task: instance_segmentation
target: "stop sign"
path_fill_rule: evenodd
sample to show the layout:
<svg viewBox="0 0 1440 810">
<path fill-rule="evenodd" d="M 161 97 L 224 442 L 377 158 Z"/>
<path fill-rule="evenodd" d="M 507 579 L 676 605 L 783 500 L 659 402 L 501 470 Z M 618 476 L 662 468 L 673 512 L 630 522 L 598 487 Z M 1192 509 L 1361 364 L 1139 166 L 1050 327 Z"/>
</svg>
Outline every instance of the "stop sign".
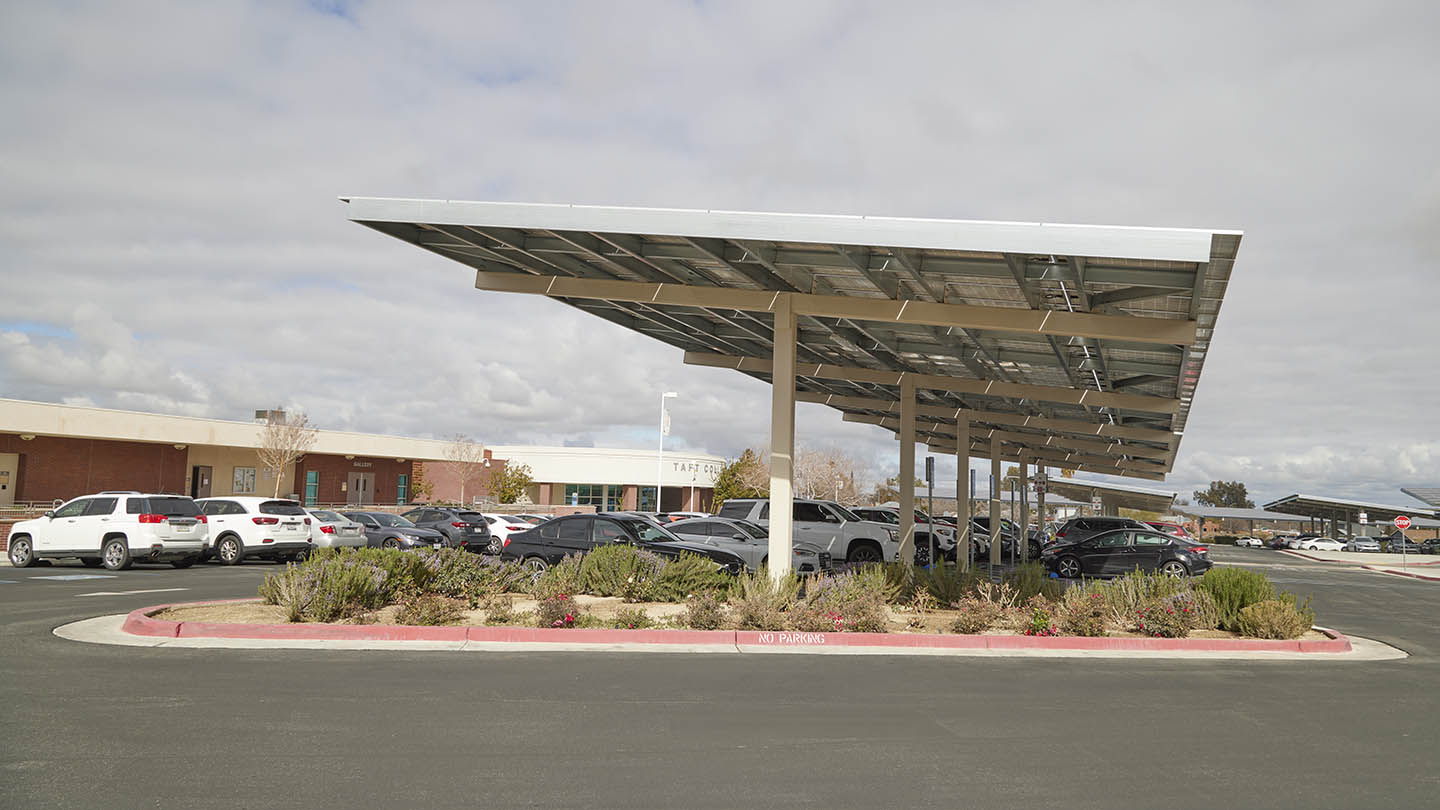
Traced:
<svg viewBox="0 0 1440 810">
<path fill-rule="evenodd" d="M 1411 520 L 1408 516 L 1397 516 L 1394 520 L 1394 524 L 1397 529 L 1403 530 L 1408 529 L 1411 525 Z"/>
</svg>

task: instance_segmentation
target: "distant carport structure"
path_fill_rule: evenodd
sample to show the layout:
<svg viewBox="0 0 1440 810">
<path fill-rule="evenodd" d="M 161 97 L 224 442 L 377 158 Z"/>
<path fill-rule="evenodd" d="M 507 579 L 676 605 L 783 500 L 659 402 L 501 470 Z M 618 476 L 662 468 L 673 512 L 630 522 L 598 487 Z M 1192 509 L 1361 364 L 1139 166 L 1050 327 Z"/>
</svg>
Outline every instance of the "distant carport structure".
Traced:
<svg viewBox="0 0 1440 810">
<path fill-rule="evenodd" d="M 1382 526 L 1401 516 L 1435 519 L 1437 515 L 1436 510 L 1423 507 L 1380 504 L 1363 501 L 1302 494 L 1292 494 L 1265 504 L 1263 509 L 1302 515 L 1312 519 L 1313 530 L 1320 534 L 1335 537 L 1343 525 L 1347 535 L 1354 535 L 1354 525 L 1363 512 L 1369 524 Z"/>
<path fill-rule="evenodd" d="M 1102 514 L 1117 515 L 1119 509 L 1124 508 L 1151 512 L 1164 513 L 1170 510 L 1178 493 L 1124 484 L 1059 477 L 1049 477 L 1048 490 L 1075 501 L 1093 505 L 1096 499 L 1100 500 Z"/>
<path fill-rule="evenodd" d="M 1172 469 L 1241 238 L 1238 231 L 1069 225 L 347 197 L 350 219 L 474 269 L 476 289 L 546 296 L 682 349 L 686 363 L 732 369 L 772 383 L 770 557 L 779 576 L 791 557 L 795 401 L 822 403 L 842 411 L 846 419 L 891 428 L 900 439 L 899 469 L 913 471 L 916 441 L 955 455 L 962 472 L 972 454 L 988 457 L 997 483 L 1002 461 L 1018 462 L 1025 479 L 1031 463 L 1160 481 Z M 900 475 L 900 559 L 913 560 L 913 478 Z M 998 488 L 989 493 L 992 515 L 998 513 Z"/>
<path fill-rule="evenodd" d="M 1204 521 L 1215 521 L 1223 526 L 1224 522 L 1242 522 L 1246 524 L 1248 534 L 1253 535 L 1256 530 L 1256 523 L 1267 524 L 1267 528 L 1284 525 L 1292 529 L 1311 522 L 1312 518 L 1307 516 L 1254 508 L 1241 508 L 1177 505 L 1172 507 L 1174 513 L 1199 519 L 1203 530 Z"/>
</svg>

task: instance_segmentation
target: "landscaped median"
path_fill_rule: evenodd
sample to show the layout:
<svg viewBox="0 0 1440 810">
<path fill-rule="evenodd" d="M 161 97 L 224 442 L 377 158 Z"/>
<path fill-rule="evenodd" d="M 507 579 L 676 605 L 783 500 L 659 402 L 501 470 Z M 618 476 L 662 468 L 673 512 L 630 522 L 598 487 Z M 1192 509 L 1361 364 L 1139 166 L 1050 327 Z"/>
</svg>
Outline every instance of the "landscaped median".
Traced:
<svg viewBox="0 0 1440 810">
<path fill-rule="evenodd" d="M 986 650 L 1347 652 L 1351 645 L 1342 635 L 1314 628 L 1309 604 L 1277 590 L 1262 574 L 1238 569 L 1215 569 L 1199 580 L 1135 572 L 1111 581 L 1068 584 L 1046 577 L 1038 566 L 1021 567 L 995 583 L 976 574 L 875 565 L 835 575 L 773 580 L 764 571 L 733 578 L 702 557 L 664 558 L 625 546 L 612 546 L 570 559 L 541 574 L 452 550 L 328 552 L 265 578 L 258 600 L 159 606 L 134 612 L 123 623 L 131 636 L 183 639 L 251 639 L 397 642 L 413 641 L 535 645 L 692 647 L 737 650 L 935 651 Z"/>
</svg>

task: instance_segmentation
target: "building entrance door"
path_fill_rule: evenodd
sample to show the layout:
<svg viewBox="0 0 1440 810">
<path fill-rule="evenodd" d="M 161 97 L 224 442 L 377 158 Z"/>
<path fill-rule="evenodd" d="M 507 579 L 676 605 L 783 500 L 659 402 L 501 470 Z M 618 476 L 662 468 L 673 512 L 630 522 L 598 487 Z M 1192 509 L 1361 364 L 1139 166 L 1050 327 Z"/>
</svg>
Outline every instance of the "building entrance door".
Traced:
<svg viewBox="0 0 1440 810">
<path fill-rule="evenodd" d="M 374 503 L 373 485 L 374 479 L 374 473 L 358 473 L 352 472 L 348 474 L 347 489 L 347 504 L 354 506 L 362 506 Z"/>
<path fill-rule="evenodd" d="M 18 477 L 19 455 L 11 453 L 0 453 L 0 506 L 10 506 L 15 502 L 15 493 L 18 487 Z"/>
<path fill-rule="evenodd" d="M 206 498 L 212 495 L 212 466 L 193 466 L 191 480 L 191 498 Z"/>
</svg>

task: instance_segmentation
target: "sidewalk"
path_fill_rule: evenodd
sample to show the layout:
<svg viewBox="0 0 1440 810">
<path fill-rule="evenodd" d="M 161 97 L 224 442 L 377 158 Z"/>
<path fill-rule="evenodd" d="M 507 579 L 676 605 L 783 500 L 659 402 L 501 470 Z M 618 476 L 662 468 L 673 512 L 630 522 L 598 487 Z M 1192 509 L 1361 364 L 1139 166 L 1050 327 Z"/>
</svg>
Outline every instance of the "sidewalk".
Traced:
<svg viewBox="0 0 1440 810">
<path fill-rule="evenodd" d="M 1440 582 L 1440 570 L 1422 567 L 1417 570 L 1415 566 L 1403 567 L 1396 565 L 1383 566 L 1369 565 L 1363 565 L 1362 569 L 1385 574 L 1427 581 Z"/>
<path fill-rule="evenodd" d="M 1307 551 L 1281 549 L 1281 553 L 1314 561 L 1340 563 L 1361 566 L 1375 565 L 1384 567 L 1400 565 L 1402 554 L 1360 552 L 1341 552 L 1317 550 Z M 1410 554 L 1405 556 L 1409 567 L 1424 566 L 1440 566 L 1440 559 L 1433 555 Z"/>
</svg>

